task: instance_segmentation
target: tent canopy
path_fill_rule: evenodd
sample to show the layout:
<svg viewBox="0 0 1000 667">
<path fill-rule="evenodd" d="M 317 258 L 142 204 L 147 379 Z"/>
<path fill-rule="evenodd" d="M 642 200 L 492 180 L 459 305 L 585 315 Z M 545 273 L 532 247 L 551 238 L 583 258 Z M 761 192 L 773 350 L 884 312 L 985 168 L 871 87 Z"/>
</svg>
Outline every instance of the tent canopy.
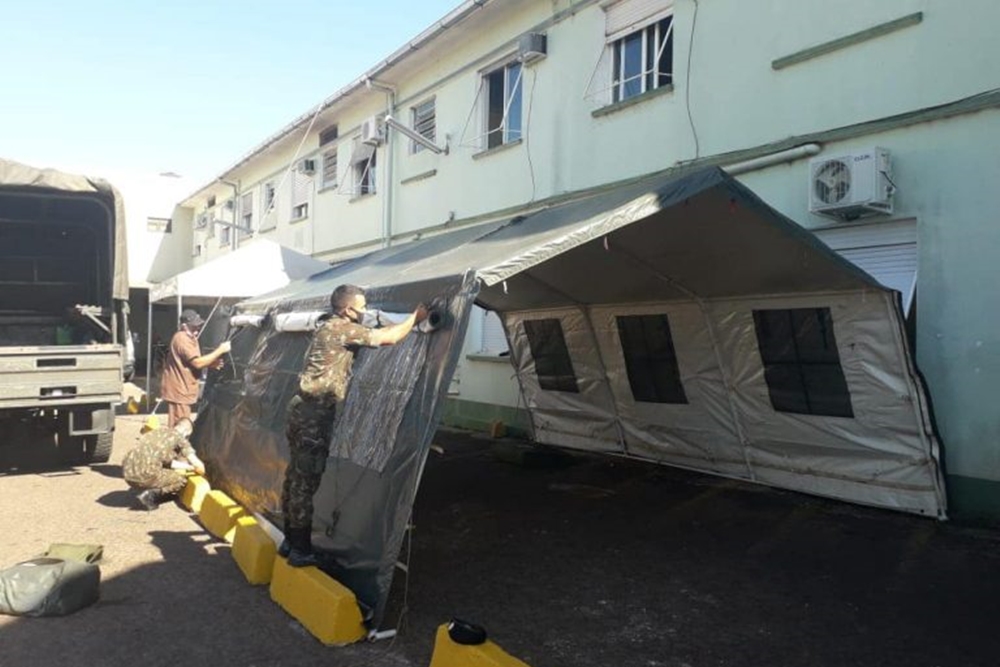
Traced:
<svg viewBox="0 0 1000 667">
<path fill-rule="evenodd" d="M 818 241 L 814 235 L 774 211 L 742 185 L 715 167 L 681 177 L 661 177 L 508 220 L 482 224 L 372 253 L 339 266 L 323 276 L 244 302 L 246 311 L 260 310 L 282 300 L 301 301 L 328 296 L 331 285 L 347 282 L 376 288 L 438 282 L 473 270 L 484 286 L 478 300 L 488 308 L 502 311 L 571 303 L 586 304 L 690 298 L 711 298 L 757 294 L 800 293 L 862 289 L 885 291 L 878 282 Z"/>
<path fill-rule="evenodd" d="M 186 300 L 193 297 L 212 298 L 245 298 L 281 288 L 293 281 L 330 269 L 328 264 L 280 245 L 267 239 L 254 239 L 236 250 L 150 287 L 150 302 L 155 303 L 179 296 Z"/>
<path fill-rule="evenodd" d="M 413 335 L 394 348 L 359 351 L 346 403 L 331 433 L 331 457 L 315 499 L 313 544 L 336 559 L 331 571 L 381 617 L 421 471 L 461 348 L 473 301 L 499 312 L 511 346 L 511 357 L 538 442 L 610 454 L 627 455 L 846 500 L 943 517 L 945 504 L 937 445 L 905 335 L 898 297 L 719 169 L 656 177 L 500 222 L 477 225 L 375 252 L 237 305 L 244 314 L 269 314 L 327 308 L 330 291 L 343 282 L 364 286 L 371 305 L 398 313 L 435 300 L 449 309 L 449 326 L 435 333 Z M 297 391 L 308 335 L 276 332 L 272 323 L 233 335 L 236 372 L 217 374 L 195 437 L 218 473 L 221 486 L 250 508 L 280 520 L 279 498 L 287 452 L 283 408 Z"/>
</svg>

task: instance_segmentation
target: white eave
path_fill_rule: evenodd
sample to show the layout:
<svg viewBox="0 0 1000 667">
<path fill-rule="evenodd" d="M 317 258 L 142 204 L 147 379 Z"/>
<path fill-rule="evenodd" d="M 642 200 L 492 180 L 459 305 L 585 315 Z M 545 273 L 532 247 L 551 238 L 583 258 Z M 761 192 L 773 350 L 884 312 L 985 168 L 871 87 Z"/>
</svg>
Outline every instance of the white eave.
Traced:
<svg viewBox="0 0 1000 667">
<path fill-rule="evenodd" d="M 186 197 L 180 204 L 191 205 L 194 199 L 216 185 L 220 179 L 224 179 L 234 171 L 279 142 L 295 131 L 307 125 L 315 115 L 334 106 L 365 86 L 367 81 L 376 79 L 417 51 L 431 43 L 443 33 L 466 19 L 473 13 L 495 0 L 467 0 L 451 11 L 359 77 L 322 101 L 318 106 L 304 113 L 276 133 L 248 152 L 214 179 Z"/>
</svg>

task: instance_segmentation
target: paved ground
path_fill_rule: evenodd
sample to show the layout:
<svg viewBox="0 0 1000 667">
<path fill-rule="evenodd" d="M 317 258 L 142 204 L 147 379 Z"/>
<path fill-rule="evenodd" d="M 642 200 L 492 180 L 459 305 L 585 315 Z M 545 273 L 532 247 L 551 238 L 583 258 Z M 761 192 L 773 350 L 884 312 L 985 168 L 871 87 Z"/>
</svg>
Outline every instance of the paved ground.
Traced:
<svg viewBox="0 0 1000 667">
<path fill-rule="evenodd" d="M 822 666 L 993 667 L 1000 662 L 1000 533 L 876 511 L 644 464 L 582 457 L 526 468 L 497 461 L 485 440 L 443 430 L 436 439 L 446 453 L 432 454 L 415 512 L 410 577 L 397 576 L 388 621 L 394 624 L 405 596 L 408 610 L 396 641 L 338 649 L 323 648 L 269 600 L 266 589 L 247 586 L 232 560 L 227 545 L 209 537 L 183 509 L 169 504 L 153 514 L 139 511 L 120 477 L 120 458 L 133 443 L 142 418 L 120 417 L 113 462 L 93 468 L 59 468 L 0 445 L 0 566 L 38 554 L 55 541 L 105 544 L 101 602 L 70 617 L 49 619 L 0 618 L 0 666 L 60 664 L 116 666 L 281 665 L 428 665 L 434 628 L 454 614 L 483 624 L 503 647 L 535 667 L 660 666 Z"/>
</svg>

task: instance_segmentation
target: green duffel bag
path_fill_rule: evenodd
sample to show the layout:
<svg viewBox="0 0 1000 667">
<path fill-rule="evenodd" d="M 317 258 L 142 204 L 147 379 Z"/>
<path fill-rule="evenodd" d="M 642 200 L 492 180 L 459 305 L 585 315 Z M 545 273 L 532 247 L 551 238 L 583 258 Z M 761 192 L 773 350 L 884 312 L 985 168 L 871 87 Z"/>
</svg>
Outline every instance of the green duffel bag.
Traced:
<svg viewBox="0 0 1000 667">
<path fill-rule="evenodd" d="M 99 598 L 100 570 L 98 566 L 90 563 L 47 557 L 36 557 L 0 571 L 0 613 L 23 616 L 59 616 L 69 614 L 96 602 Z"/>
</svg>

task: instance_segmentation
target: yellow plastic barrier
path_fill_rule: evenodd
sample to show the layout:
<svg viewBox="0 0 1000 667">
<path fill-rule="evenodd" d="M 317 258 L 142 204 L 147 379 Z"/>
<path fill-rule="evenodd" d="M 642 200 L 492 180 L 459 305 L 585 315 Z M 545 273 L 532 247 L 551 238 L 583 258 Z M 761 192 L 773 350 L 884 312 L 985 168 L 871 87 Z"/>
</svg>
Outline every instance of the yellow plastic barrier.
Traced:
<svg viewBox="0 0 1000 667">
<path fill-rule="evenodd" d="M 210 533 L 231 543 L 234 537 L 238 518 L 246 516 L 245 510 L 220 490 L 211 490 L 205 497 L 198 514 L 203 525 Z"/>
<path fill-rule="evenodd" d="M 270 583 L 276 555 L 276 547 L 273 540 L 251 515 L 237 518 L 234 537 L 232 544 L 232 554 L 238 566 L 250 584 L 256 585 Z"/>
<path fill-rule="evenodd" d="M 294 568 L 288 565 L 284 558 L 278 557 L 274 562 L 270 587 L 270 595 L 273 600 L 300 623 L 323 644 L 339 646 L 354 643 L 367 635 L 355 595 L 348 589 L 315 567 Z"/>
<path fill-rule="evenodd" d="M 492 641 L 487 640 L 483 644 L 473 645 L 464 645 L 455 643 L 449 636 L 446 624 L 439 626 L 436 634 L 434 647 L 430 667 L 529 667 L 527 664 L 508 654 Z"/>
<path fill-rule="evenodd" d="M 200 512 L 204 499 L 211 490 L 211 486 L 206 478 L 196 475 L 190 475 L 186 485 L 180 496 L 181 503 L 189 510 L 195 512 Z"/>
</svg>

